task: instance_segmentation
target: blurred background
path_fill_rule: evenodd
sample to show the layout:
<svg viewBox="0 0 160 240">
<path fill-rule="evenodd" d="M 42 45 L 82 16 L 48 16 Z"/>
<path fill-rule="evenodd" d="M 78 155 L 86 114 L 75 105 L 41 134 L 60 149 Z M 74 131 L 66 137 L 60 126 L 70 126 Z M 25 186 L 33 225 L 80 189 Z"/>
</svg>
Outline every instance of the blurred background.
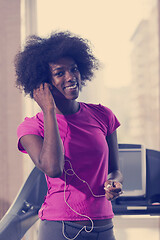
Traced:
<svg viewBox="0 0 160 240">
<path fill-rule="evenodd" d="M 48 0 L 0 0 L 0 29 L 1 33 L 0 42 L 0 108 L 1 112 L 0 117 L 0 148 L 1 152 L 0 159 L 0 217 L 1 219 L 10 206 L 29 173 L 34 166 L 28 156 L 20 153 L 17 149 L 17 138 L 16 131 L 17 127 L 23 120 L 25 116 L 33 116 L 40 110 L 37 105 L 15 87 L 15 80 L 14 59 L 15 55 L 23 46 L 28 35 L 36 34 L 46 38 L 53 30 L 68 30 L 90 40 L 93 46 L 93 50 L 95 54 L 100 60 L 102 64 L 102 68 L 96 73 L 95 78 L 84 87 L 79 97 L 79 101 L 95 103 L 100 103 L 112 109 L 122 124 L 118 131 L 118 137 L 119 143 L 143 144 L 147 148 L 156 150 L 160 150 L 160 0 L 101 0 L 97 1 L 89 0 L 64 0 L 60 1 Z M 128 240 L 135 239 L 135 228 L 137 233 L 142 234 L 144 239 L 160 240 L 160 218 L 143 216 L 129 217 L 120 216 L 115 218 L 115 224 L 117 227 L 117 235 L 119 239 Z M 24 239 L 31 239 L 36 240 L 37 232 L 36 224 L 26 235 Z"/>
</svg>

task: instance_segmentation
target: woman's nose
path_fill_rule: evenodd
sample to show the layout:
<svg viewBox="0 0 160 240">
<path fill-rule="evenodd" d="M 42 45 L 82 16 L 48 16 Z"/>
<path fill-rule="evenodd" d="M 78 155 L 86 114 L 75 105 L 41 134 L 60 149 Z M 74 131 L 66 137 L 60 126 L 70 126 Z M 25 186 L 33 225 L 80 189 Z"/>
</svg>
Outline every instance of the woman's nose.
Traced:
<svg viewBox="0 0 160 240">
<path fill-rule="evenodd" d="M 69 81 L 76 79 L 75 78 L 74 74 L 70 71 L 66 71 L 66 80 Z"/>
</svg>

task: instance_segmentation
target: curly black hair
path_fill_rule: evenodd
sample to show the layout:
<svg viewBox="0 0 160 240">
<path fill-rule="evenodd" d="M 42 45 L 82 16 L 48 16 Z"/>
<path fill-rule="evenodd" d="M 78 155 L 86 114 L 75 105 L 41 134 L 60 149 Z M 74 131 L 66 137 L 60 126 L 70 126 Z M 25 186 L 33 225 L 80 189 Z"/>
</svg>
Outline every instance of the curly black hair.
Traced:
<svg viewBox="0 0 160 240">
<path fill-rule="evenodd" d="M 23 51 L 18 52 L 15 58 L 16 80 L 16 86 L 21 89 L 24 90 L 25 94 L 30 94 L 30 97 L 33 98 L 33 90 L 39 87 L 41 84 L 46 82 L 51 83 L 51 73 L 49 63 L 53 63 L 57 60 L 62 57 L 69 57 L 73 58 L 77 65 L 79 69 L 81 75 L 82 85 L 85 85 L 86 80 L 91 80 L 93 76 L 95 70 L 99 69 L 99 62 L 93 54 L 88 40 L 82 38 L 68 31 L 60 32 L 55 31 L 47 38 L 42 38 L 35 35 L 30 36 L 27 41 Z"/>
</svg>

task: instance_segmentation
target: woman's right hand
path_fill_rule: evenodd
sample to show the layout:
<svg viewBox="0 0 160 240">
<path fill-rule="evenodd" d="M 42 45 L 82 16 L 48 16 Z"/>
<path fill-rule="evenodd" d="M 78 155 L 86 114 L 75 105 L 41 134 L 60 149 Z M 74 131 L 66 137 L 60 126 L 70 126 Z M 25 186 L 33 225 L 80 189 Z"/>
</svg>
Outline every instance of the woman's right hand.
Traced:
<svg viewBox="0 0 160 240">
<path fill-rule="evenodd" d="M 60 137 L 58 125 L 56 117 L 56 105 L 52 93 L 52 86 L 46 82 L 45 84 L 41 84 L 39 88 L 35 89 L 33 92 L 33 98 L 38 104 L 41 108 L 43 112 L 44 128 L 44 137 L 38 136 L 33 134 L 29 134 L 24 136 L 20 139 L 20 142 L 31 158 L 35 165 L 50 177 L 54 178 L 55 177 L 59 177 L 63 173 L 64 161 L 64 155 L 61 137 Z"/>
<path fill-rule="evenodd" d="M 35 100 L 42 110 L 44 112 L 48 111 L 49 110 L 53 110 L 51 109 L 55 110 L 56 106 L 53 96 L 51 92 L 52 86 L 48 83 L 45 83 L 41 84 L 39 88 L 35 89 L 33 92 L 33 96 L 34 100 Z"/>
</svg>

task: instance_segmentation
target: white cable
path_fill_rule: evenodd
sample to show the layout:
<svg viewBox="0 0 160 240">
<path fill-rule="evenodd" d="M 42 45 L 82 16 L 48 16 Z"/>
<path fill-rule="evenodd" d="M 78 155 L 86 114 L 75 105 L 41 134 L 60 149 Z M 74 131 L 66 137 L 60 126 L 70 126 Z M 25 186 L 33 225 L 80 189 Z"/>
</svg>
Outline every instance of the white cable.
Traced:
<svg viewBox="0 0 160 240">
<path fill-rule="evenodd" d="M 79 177 L 75 172 L 73 169 L 71 162 L 68 160 L 66 160 L 64 161 L 69 163 L 71 168 L 69 169 L 67 169 L 67 171 L 64 169 L 65 174 L 72 176 L 73 175 L 75 175 L 78 179 L 84 183 L 86 183 L 86 184 L 88 187 L 91 193 L 94 197 L 103 197 L 106 195 L 95 195 L 91 189 L 91 188 L 88 183 L 89 182 L 87 182 Z M 71 171 L 73 173 L 71 174 L 72 173 L 69 174 L 68 171 Z"/>
<path fill-rule="evenodd" d="M 81 214 L 82 213 L 79 213 L 72 208 L 68 203 L 66 199 L 66 184 L 67 186 L 66 181 L 66 177 L 67 175 L 71 176 L 75 175 L 78 179 L 87 185 L 91 193 L 94 197 L 103 197 L 106 195 L 95 195 L 91 189 L 88 183 L 84 180 L 79 177 L 75 172 L 72 167 L 72 165 L 70 161 L 69 160 L 65 160 L 65 162 L 68 162 L 70 166 L 70 169 L 65 170 L 65 167 L 64 170 L 65 179 L 64 192 L 64 200 L 68 207 L 74 212 L 78 215 L 89 219 L 87 220 L 90 220 L 91 224 L 91 229 L 89 230 L 87 230 L 87 226 L 83 226 L 79 231 L 73 238 L 69 238 L 65 235 L 64 228 L 64 221 L 62 221 L 62 232 L 64 237 L 68 240 L 72 240 L 76 239 L 79 234 L 80 234 L 83 229 L 88 233 L 92 232 L 93 228 L 94 228 L 94 224 L 92 219 L 89 216 Z"/>
</svg>

